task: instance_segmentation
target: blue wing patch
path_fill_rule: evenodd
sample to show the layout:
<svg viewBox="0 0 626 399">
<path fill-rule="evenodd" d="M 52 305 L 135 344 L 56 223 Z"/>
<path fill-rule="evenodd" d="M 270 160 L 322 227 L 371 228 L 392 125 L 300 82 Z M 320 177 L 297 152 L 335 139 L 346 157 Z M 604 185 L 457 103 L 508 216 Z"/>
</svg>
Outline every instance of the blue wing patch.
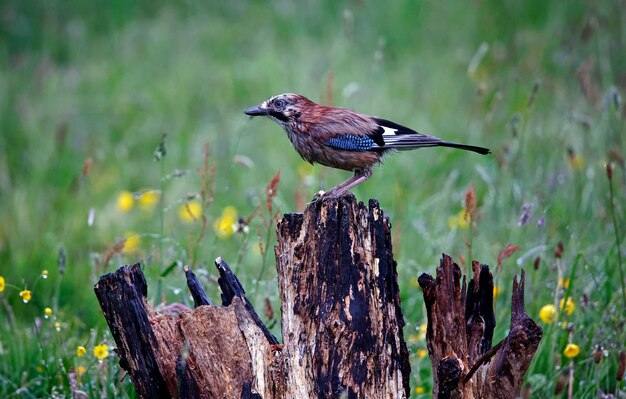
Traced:
<svg viewBox="0 0 626 399">
<path fill-rule="evenodd" d="M 340 149 L 351 151 L 367 151 L 377 146 L 374 140 L 370 137 L 366 135 L 360 136 L 348 134 L 335 137 L 327 141 L 327 145 L 335 148 Z"/>
</svg>

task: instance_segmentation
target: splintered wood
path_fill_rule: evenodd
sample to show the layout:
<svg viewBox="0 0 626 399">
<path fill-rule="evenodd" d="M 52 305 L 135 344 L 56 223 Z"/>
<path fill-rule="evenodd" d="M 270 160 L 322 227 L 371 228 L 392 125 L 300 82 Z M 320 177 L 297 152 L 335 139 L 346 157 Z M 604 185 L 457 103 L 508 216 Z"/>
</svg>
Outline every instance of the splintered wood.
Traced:
<svg viewBox="0 0 626 399">
<path fill-rule="evenodd" d="M 523 378 L 538 347 L 542 334 L 542 329 L 526 314 L 524 306 L 524 270 L 519 281 L 514 278 L 511 311 L 511 325 L 509 334 L 503 341 L 492 347 L 493 332 L 496 324 L 493 308 L 493 279 L 488 266 L 473 262 L 473 277 L 466 288 L 465 277 L 461 284 L 461 270 L 447 254 L 443 256 L 435 278 L 423 273 L 419 278 L 419 283 L 422 288 L 427 311 L 428 325 L 426 338 L 433 371 L 435 398 L 519 398 Z"/>
</svg>

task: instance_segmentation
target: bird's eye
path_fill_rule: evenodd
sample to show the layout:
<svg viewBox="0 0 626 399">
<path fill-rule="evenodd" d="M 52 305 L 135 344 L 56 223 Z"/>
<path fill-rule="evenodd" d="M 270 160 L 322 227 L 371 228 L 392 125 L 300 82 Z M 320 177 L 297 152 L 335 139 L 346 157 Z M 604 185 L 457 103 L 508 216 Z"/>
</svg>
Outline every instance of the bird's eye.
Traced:
<svg viewBox="0 0 626 399">
<path fill-rule="evenodd" d="M 286 101 L 281 99 L 274 101 L 274 106 L 277 108 L 282 108 L 286 105 Z"/>
</svg>

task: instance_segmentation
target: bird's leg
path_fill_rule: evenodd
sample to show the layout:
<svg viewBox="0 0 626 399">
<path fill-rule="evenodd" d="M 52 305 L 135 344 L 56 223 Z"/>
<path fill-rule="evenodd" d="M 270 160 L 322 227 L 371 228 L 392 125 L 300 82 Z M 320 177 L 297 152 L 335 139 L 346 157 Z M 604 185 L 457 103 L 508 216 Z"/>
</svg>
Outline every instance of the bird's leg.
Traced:
<svg viewBox="0 0 626 399">
<path fill-rule="evenodd" d="M 355 174 L 350 178 L 338 185 L 333 188 L 328 192 L 323 195 L 323 197 L 336 197 L 340 196 L 354 187 L 362 183 L 371 177 L 373 173 L 372 169 L 369 166 L 361 170 L 355 170 Z"/>
</svg>

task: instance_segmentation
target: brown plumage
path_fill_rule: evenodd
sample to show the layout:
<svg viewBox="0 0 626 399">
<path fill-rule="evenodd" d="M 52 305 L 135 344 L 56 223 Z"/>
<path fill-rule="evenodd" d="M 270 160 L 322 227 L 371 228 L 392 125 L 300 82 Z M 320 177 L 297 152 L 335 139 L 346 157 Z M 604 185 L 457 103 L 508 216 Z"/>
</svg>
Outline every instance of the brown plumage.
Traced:
<svg viewBox="0 0 626 399">
<path fill-rule="evenodd" d="M 244 113 L 251 116 L 267 116 L 283 127 L 296 150 L 306 161 L 340 169 L 354 171 L 354 176 L 329 191 L 326 195 L 337 196 L 368 179 L 372 174 L 372 166 L 380 162 L 385 154 L 391 150 L 405 150 L 436 146 L 452 147 L 486 154 L 490 153 L 490 149 L 444 141 L 436 137 L 420 133 L 390 121 L 355 112 L 348 109 L 319 105 L 301 95 L 288 93 L 275 96 L 257 106 L 247 109 Z"/>
</svg>

